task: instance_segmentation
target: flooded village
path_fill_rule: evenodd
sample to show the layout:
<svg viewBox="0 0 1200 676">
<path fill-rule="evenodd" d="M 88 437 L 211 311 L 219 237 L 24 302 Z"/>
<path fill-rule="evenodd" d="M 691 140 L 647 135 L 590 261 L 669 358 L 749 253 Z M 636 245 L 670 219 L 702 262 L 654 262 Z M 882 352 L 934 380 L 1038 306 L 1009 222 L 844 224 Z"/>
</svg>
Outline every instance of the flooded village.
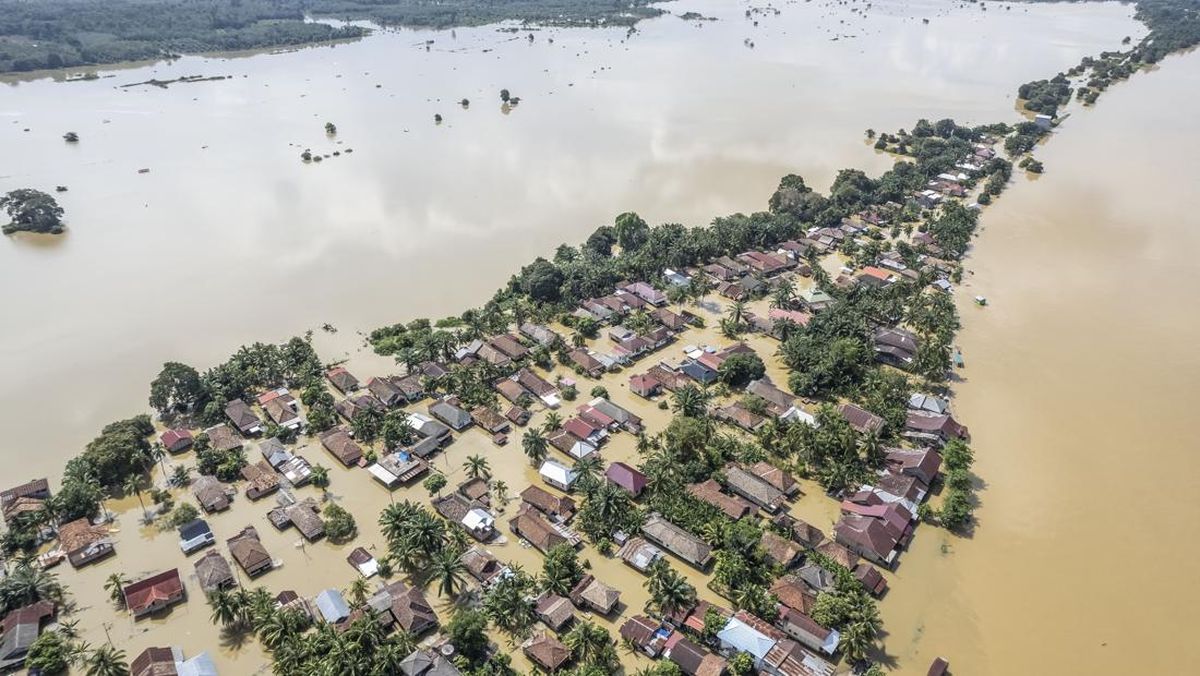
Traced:
<svg viewBox="0 0 1200 676">
<path fill-rule="evenodd" d="M 1049 174 L 1024 160 L 1077 121 L 1021 107 L 1023 124 L 965 126 L 947 118 L 897 131 L 868 129 L 866 143 L 887 173 L 839 171 L 827 197 L 789 174 L 754 214 L 717 218 L 710 227 L 652 226 L 631 211 L 552 250 L 539 245 L 534 262 L 494 255 L 512 277 L 485 303 L 467 311 L 439 302 L 445 274 L 379 293 L 418 297 L 403 307 L 437 307 L 428 320 L 388 311 L 392 324 L 358 334 L 331 324 L 284 342 L 248 344 L 218 364 L 167 362 L 149 387 L 150 414 L 111 423 L 57 474 L 45 470 L 67 458 L 6 463 L 0 500 L 6 525 L 0 671 L 38 664 L 97 674 L 383 673 L 428 674 L 578 673 L 727 674 L 944 673 L 1004 673 L 1020 656 L 957 662 L 954 624 L 976 627 L 969 611 L 929 611 L 930 600 L 964 575 L 945 571 L 959 547 L 983 570 L 978 546 L 1002 502 L 989 476 L 1011 473 L 994 441 L 1004 436 L 981 403 L 976 357 L 986 351 L 971 323 L 994 316 L 993 294 L 1022 250 L 974 275 L 973 235 L 1003 220 L 1010 190 L 1021 200 L 1074 167 L 1061 155 L 1047 162 Z"/>
<path fill-rule="evenodd" d="M 71 588 L 108 589 L 84 615 L 112 615 L 100 625 L 133 660 L 212 660 L 251 672 L 264 666 L 248 627 L 217 621 L 217 606 L 204 596 L 269 588 L 273 606 L 346 631 L 362 616 L 403 633 L 416 645 L 401 665 L 424 661 L 441 670 L 456 653 L 439 631 L 461 606 L 482 605 L 497 586 L 521 583 L 533 624 L 497 641 L 519 671 L 562 669 L 576 658 L 563 642 L 579 623 L 605 627 L 627 647 L 611 657 L 632 672 L 667 654 L 686 673 L 721 673 L 729 659 L 746 652 L 767 673 L 831 674 L 841 653 L 839 632 L 811 618 L 818 595 L 850 584 L 878 597 L 887 590 L 886 576 L 913 533 L 920 506 L 939 484 L 942 445 L 967 437 L 942 398 L 913 392 L 902 425 L 884 436 L 886 420 L 848 401 L 833 409 L 853 434 L 876 440 L 882 467 L 874 478 L 831 497 L 794 458 L 763 451 L 753 440 L 783 444 L 789 426 L 815 424 L 819 403 L 790 394 L 778 342 L 837 302 L 813 281 L 835 275 L 838 289 L 912 283 L 929 276 L 892 258 L 854 271 L 835 253 L 815 275 L 810 262 L 845 239 L 887 227 L 874 213 L 801 238 L 619 286 L 547 324 L 501 315 L 487 320 L 508 330 L 480 335 L 478 325 L 451 328 L 436 360 L 406 352 L 400 373 L 356 374 L 341 365 L 322 370 L 320 383 L 286 382 L 223 406 L 216 426 L 189 426 L 196 412 L 172 408 L 153 433 L 162 456 L 148 484 L 162 489 L 144 524 L 132 508 L 115 524 L 77 520 L 63 525 L 40 564 L 72 566 Z M 720 534 L 689 531 L 653 508 L 655 495 L 681 518 L 714 517 L 711 526 L 755 523 L 747 563 L 770 572 L 757 591 L 781 603 L 757 606 L 770 621 L 742 608 L 737 590 L 711 582 L 730 573 Z M 386 515 L 411 510 L 442 517 L 447 549 L 459 563 L 441 577 L 405 566 L 400 526 Z M 670 428 L 698 422 L 729 448 L 713 474 L 693 482 L 654 456 L 682 452 Z M 919 338 L 904 329 L 878 329 L 871 348 L 886 369 L 913 363 Z M 53 501 L 44 479 L 5 491 L 6 516 L 18 520 Z M 226 479 L 178 472 L 214 452 L 241 458 Z M 358 532 L 335 542 L 327 530 L 330 504 L 354 513 Z M 131 562 L 121 555 L 122 530 L 153 540 L 153 551 Z M 537 580 L 552 555 L 579 561 L 566 580 Z M 343 582 L 328 588 L 309 569 L 336 565 Z M 669 575 L 682 590 L 652 590 L 649 580 Z M 328 400 L 337 417 L 312 428 Z M 163 647 L 157 625 L 184 639 Z M 386 495 L 383 516 L 363 511 Z M 375 335 L 378 350 L 396 337 Z"/>
</svg>

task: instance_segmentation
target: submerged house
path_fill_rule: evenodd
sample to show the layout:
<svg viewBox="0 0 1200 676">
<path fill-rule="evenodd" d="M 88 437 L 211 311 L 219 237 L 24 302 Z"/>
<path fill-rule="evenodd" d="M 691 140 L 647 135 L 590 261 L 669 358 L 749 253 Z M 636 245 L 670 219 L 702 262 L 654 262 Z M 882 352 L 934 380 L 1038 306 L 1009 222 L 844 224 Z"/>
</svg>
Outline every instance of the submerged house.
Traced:
<svg viewBox="0 0 1200 676">
<path fill-rule="evenodd" d="M 556 461 L 547 459 L 549 460 L 544 461 L 539 470 L 539 474 L 544 482 L 565 492 L 570 492 L 579 474 L 573 469 Z"/>
<path fill-rule="evenodd" d="M 49 601 L 44 600 L 9 611 L 0 623 L 0 672 L 7 672 L 18 668 L 24 663 L 29 651 L 40 635 L 44 626 L 56 616 L 56 606 Z"/>
<path fill-rule="evenodd" d="M 139 654 L 130 664 L 130 676 L 217 676 L 217 668 L 211 657 L 205 651 L 187 659 L 180 647 L 150 647 Z"/>
<path fill-rule="evenodd" d="M 445 400 L 441 400 L 431 404 L 428 408 L 428 413 L 456 431 L 462 431 L 473 424 L 472 415 L 465 410 Z"/>
<path fill-rule="evenodd" d="M 884 419 L 854 404 L 844 403 L 839 406 L 839 412 L 854 430 L 862 434 L 880 434 L 885 424 Z"/>
<path fill-rule="evenodd" d="M 281 530 L 290 526 L 296 527 L 307 541 L 315 541 L 324 535 L 325 523 L 318 514 L 320 506 L 314 499 L 309 498 L 301 502 L 280 507 L 273 509 L 267 514 L 268 518 L 277 529 Z"/>
<path fill-rule="evenodd" d="M 641 537 L 635 537 L 628 539 L 616 553 L 626 564 L 643 573 L 647 572 L 653 564 L 665 555 L 662 551 Z"/>
<path fill-rule="evenodd" d="M 224 484 L 214 477 L 206 475 L 201 475 L 192 482 L 191 491 L 199 504 L 205 512 L 212 513 L 222 511 L 229 508 L 230 504 L 229 492 Z"/>
<path fill-rule="evenodd" d="M 114 553 L 115 549 L 110 535 L 106 527 L 94 526 L 84 517 L 60 526 L 58 532 L 60 547 L 74 568 L 78 568 L 103 558 Z"/>
<path fill-rule="evenodd" d="M 779 511 L 788 504 L 784 493 L 736 463 L 730 463 L 725 466 L 726 483 L 731 491 L 755 503 L 770 513 L 774 513 Z"/>
<path fill-rule="evenodd" d="M 622 488 L 636 498 L 644 491 L 648 483 L 647 477 L 642 472 L 623 462 L 617 461 L 609 465 L 605 473 L 607 481 Z"/>
<path fill-rule="evenodd" d="M 231 567 L 227 560 L 217 550 L 211 550 L 195 561 L 194 566 L 198 582 L 205 593 L 211 593 L 219 590 L 231 588 L 236 586 L 236 581 Z"/>
<path fill-rule="evenodd" d="M 698 568 L 702 569 L 707 566 L 712 557 L 712 548 L 702 540 L 667 520 L 657 513 L 651 513 L 646 519 L 642 527 L 643 536 L 651 542 L 674 554 L 681 559 Z"/>
<path fill-rule="evenodd" d="M 338 366 L 328 370 L 325 374 L 326 379 L 337 389 L 344 394 L 349 394 L 359 389 L 360 385 L 359 380 L 343 367 Z"/>
<path fill-rule="evenodd" d="M 322 433 L 319 438 L 323 447 L 344 465 L 349 467 L 357 464 L 363 456 L 362 448 L 353 440 L 348 430 L 342 427 L 337 427 Z"/>
<path fill-rule="evenodd" d="M 520 497 L 523 502 L 535 508 L 551 519 L 561 522 L 569 521 L 574 515 L 576 511 L 576 504 L 570 497 L 558 496 L 536 485 L 531 485 L 520 493 Z"/>
<path fill-rule="evenodd" d="M 731 519 L 737 520 L 753 514 L 756 510 L 753 505 L 739 497 L 727 495 L 722 492 L 720 484 L 711 478 L 705 481 L 687 486 L 688 493 L 693 497 L 715 507 Z"/>
<path fill-rule="evenodd" d="M 523 538 L 544 554 L 559 545 L 573 543 L 561 533 L 536 510 L 530 507 L 522 506 L 515 517 L 509 523 L 510 529 L 517 535 Z"/>
<path fill-rule="evenodd" d="M 917 336 L 911 332 L 903 329 L 886 327 L 877 328 L 873 337 L 874 349 L 878 360 L 884 363 L 903 368 L 910 366 L 915 359 L 919 347 Z"/>
<path fill-rule="evenodd" d="M 570 597 L 573 603 L 582 608 L 591 610 L 602 615 L 608 615 L 616 608 L 620 598 L 620 591 L 599 581 L 592 575 L 588 574 L 583 577 L 570 592 Z"/>
<path fill-rule="evenodd" d="M 535 601 L 534 611 L 538 619 L 549 628 L 556 632 L 560 632 L 575 619 L 575 609 L 570 600 L 550 592 L 543 592 Z"/>
<path fill-rule="evenodd" d="M 193 446 L 194 439 L 190 431 L 184 428 L 173 428 L 165 431 L 160 437 L 160 441 L 165 449 L 171 453 L 179 453 L 185 451 Z"/>
<path fill-rule="evenodd" d="M 180 536 L 179 545 L 185 555 L 192 553 L 204 547 L 215 543 L 215 538 L 209 525 L 203 519 L 195 519 L 179 527 L 178 531 Z"/>
<path fill-rule="evenodd" d="M 186 592 L 177 569 L 172 569 L 129 584 L 122 589 L 122 593 L 126 607 L 136 620 L 186 600 Z"/>
<path fill-rule="evenodd" d="M 233 558 L 248 576 L 253 577 L 273 569 L 273 560 L 261 542 L 258 533 L 252 526 L 248 526 L 232 538 L 227 541 L 227 545 Z"/>
<path fill-rule="evenodd" d="M 554 673 L 572 659 L 572 650 L 561 642 L 545 633 L 538 633 L 521 644 L 522 651 L 530 661 L 544 669 L 550 673 Z"/>
<path fill-rule="evenodd" d="M 241 399 L 235 399 L 227 404 L 225 408 L 226 416 L 240 434 L 249 436 L 262 432 L 262 422 L 246 402 Z"/>
</svg>

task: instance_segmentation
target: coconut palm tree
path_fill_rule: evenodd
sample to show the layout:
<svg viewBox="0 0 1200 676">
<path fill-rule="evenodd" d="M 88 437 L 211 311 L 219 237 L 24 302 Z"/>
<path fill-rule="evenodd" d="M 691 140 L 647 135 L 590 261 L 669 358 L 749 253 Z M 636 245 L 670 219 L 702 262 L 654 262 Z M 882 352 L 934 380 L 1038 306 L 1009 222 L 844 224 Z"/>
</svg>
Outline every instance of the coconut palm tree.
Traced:
<svg viewBox="0 0 1200 676">
<path fill-rule="evenodd" d="M 727 315 L 735 330 L 740 330 L 744 322 L 747 305 L 745 301 L 738 300 L 730 305 Z"/>
<path fill-rule="evenodd" d="M 175 466 L 167 482 L 172 486 L 178 488 L 186 486 L 190 483 L 190 469 L 186 466 L 181 464 Z"/>
<path fill-rule="evenodd" d="M 223 627 L 229 626 L 237 622 L 241 613 L 241 609 L 236 598 L 225 590 L 216 590 L 208 595 L 208 602 L 212 610 L 210 619 L 213 624 L 218 624 Z"/>
<path fill-rule="evenodd" d="M 778 285 L 772 295 L 772 299 L 770 305 L 771 308 L 784 309 L 790 308 L 795 296 L 795 288 L 793 283 L 788 279 L 783 279 Z"/>
<path fill-rule="evenodd" d="M 463 464 L 463 468 L 471 479 L 476 479 L 482 476 L 490 476 L 490 467 L 488 461 L 483 457 L 479 455 L 470 455 Z"/>
<path fill-rule="evenodd" d="M 119 572 L 114 572 L 108 576 L 103 587 L 110 595 L 110 600 L 119 607 L 123 608 L 125 601 L 123 591 L 124 587 L 128 585 L 130 581 L 125 575 Z"/>
<path fill-rule="evenodd" d="M 142 508 L 144 521 L 149 521 L 149 516 L 144 504 L 139 477 L 133 476 L 129 476 L 123 484 L 123 488 L 126 494 L 132 493 L 136 495 Z"/>
<path fill-rule="evenodd" d="M 683 576 L 676 571 L 663 559 L 659 559 L 654 564 L 644 585 L 651 595 L 650 603 L 660 615 L 670 615 L 679 610 L 690 608 L 696 602 L 696 590 Z"/>
<path fill-rule="evenodd" d="M 351 584 L 348 590 L 348 594 L 352 605 L 356 608 L 362 607 L 365 603 L 370 591 L 369 585 L 364 577 L 357 577 Z"/>
<path fill-rule="evenodd" d="M 262 618 L 257 627 L 257 635 L 263 646 L 269 650 L 273 651 L 293 636 L 287 615 L 290 611 L 274 611 Z"/>
<path fill-rule="evenodd" d="M 126 676 L 129 672 L 129 667 L 126 661 L 126 656 L 124 651 L 109 644 L 106 644 L 95 650 L 84 660 L 85 672 L 88 676 Z"/>
<path fill-rule="evenodd" d="M 58 603 L 62 602 L 64 594 L 55 574 L 44 570 L 34 565 L 34 558 L 29 555 L 20 555 L 0 588 L 0 611 L 11 610 L 43 600 L 48 600 Z"/>
<path fill-rule="evenodd" d="M 407 527 L 412 520 L 414 512 L 421 509 L 408 501 L 400 503 L 393 503 L 386 506 L 381 512 L 378 522 L 383 533 L 390 543 L 400 541 L 407 531 Z"/>
<path fill-rule="evenodd" d="M 563 637 L 563 642 L 571 649 L 576 660 L 583 664 L 604 667 L 615 661 L 616 655 L 613 642 L 607 630 L 589 621 L 580 621 Z"/>
<path fill-rule="evenodd" d="M 536 429 L 530 428 L 524 434 L 522 438 L 522 447 L 532 466 L 537 467 L 541 465 L 548 455 L 548 443 L 544 435 Z"/>
<path fill-rule="evenodd" d="M 466 570 L 458 552 L 449 548 L 444 548 L 431 560 L 430 573 L 431 578 L 437 580 L 439 595 L 451 597 L 456 597 L 462 587 Z"/>
<path fill-rule="evenodd" d="M 705 414 L 707 405 L 711 394 L 693 385 L 687 385 L 675 391 L 672 395 L 672 403 L 675 413 L 690 417 L 701 417 Z"/>
<path fill-rule="evenodd" d="M 323 489 L 327 488 L 330 484 L 328 469 L 321 465 L 317 465 L 312 468 L 311 475 L 311 481 L 314 486 Z"/>
<path fill-rule="evenodd" d="M 394 638 L 384 643 L 375 650 L 372 656 L 372 662 L 374 673 L 389 674 L 397 674 L 402 673 L 401 665 L 406 657 L 413 652 L 413 648 L 400 643 Z M 408 635 L 402 629 L 399 634 Z"/>
<path fill-rule="evenodd" d="M 508 502 L 508 485 L 502 480 L 497 480 L 492 487 L 496 497 L 497 502 L 499 502 L 502 507 Z"/>
<path fill-rule="evenodd" d="M 154 442 L 149 449 L 149 457 L 160 464 L 160 468 L 164 477 L 167 477 L 167 471 L 165 463 L 165 458 L 167 457 L 167 453 L 163 445 L 158 442 Z"/>
<path fill-rule="evenodd" d="M 703 300 L 709 292 L 711 287 L 706 277 L 702 274 L 696 274 L 691 279 L 688 286 L 689 296 L 696 302 Z"/>
<path fill-rule="evenodd" d="M 577 461 L 574 468 L 577 474 L 577 482 L 580 490 L 586 494 L 591 492 L 598 484 L 603 464 L 597 453 L 593 453 Z"/>
<path fill-rule="evenodd" d="M 549 411 L 543 424 L 543 432 L 548 433 L 561 429 L 563 421 L 561 415 L 554 411 Z"/>
</svg>

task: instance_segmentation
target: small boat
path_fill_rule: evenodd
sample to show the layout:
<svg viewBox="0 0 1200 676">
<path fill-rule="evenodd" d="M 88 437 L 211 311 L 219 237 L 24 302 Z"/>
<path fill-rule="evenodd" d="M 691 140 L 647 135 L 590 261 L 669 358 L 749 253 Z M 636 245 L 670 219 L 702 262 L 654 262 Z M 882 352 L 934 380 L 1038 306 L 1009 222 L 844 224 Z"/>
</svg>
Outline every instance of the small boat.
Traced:
<svg viewBox="0 0 1200 676">
<path fill-rule="evenodd" d="M 956 368 L 963 368 L 965 364 L 963 356 L 961 349 L 955 346 L 952 353 L 952 360 Z"/>
<path fill-rule="evenodd" d="M 150 168 L 142 168 L 138 170 L 139 175 L 140 174 L 146 174 L 150 172 Z"/>
<path fill-rule="evenodd" d="M 987 297 L 979 295 L 974 298 L 976 304 L 979 306 L 986 306 L 988 303 Z"/>
</svg>

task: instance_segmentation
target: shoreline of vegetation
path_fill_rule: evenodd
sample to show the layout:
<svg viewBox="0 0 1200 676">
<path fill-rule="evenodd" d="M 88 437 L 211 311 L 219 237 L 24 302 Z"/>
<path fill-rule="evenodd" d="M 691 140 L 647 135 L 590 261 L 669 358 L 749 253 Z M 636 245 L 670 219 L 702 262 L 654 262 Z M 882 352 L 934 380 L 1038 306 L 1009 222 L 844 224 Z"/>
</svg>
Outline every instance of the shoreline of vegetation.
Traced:
<svg viewBox="0 0 1200 676">
<path fill-rule="evenodd" d="M 58 0 L 54 2 L 29 2 L 21 0 L 0 0 L 0 74 L 175 58 L 186 54 L 313 45 L 365 37 L 371 29 L 353 25 L 333 26 L 308 18 L 371 22 L 380 26 L 443 29 L 516 21 L 526 25 L 583 26 L 631 26 L 641 20 L 664 13 L 651 5 L 660 0 L 634 0 L 624 3 L 599 3 L 588 0 L 510 0 L 500 3 L 483 0 L 210 0 L 203 3 L 182 3 L 171 0 Z"/>
<path fill-rule="evenodd" d="M 571 314 L 581 301 L 606 294 L 622 279 L 661 283 L 663 269 L 687 269 L 742 251 L 768 248 L 864 214 L 887 214 L 891 230 L 875 229 L 858 241 L 850 237 L 839 251 L 856 268 L 870 266 L 886 252 L 915 267 L 935 247 L 960 280 L 981 210 L 962 204 L 973 194 L 981 205 L 1000 196 L 1011 177 L 1013 162 L 1023 162 L 1047 130 L 1031 122 L 964 127 L 948 119 L 878 136 L 877 147 L 899 157 L 894 167 L 875 179 L 854 168 L 840 171 L 827 196 L 815 192 L 797 175 L 784 176 L 764 212 L 717 217 L 709 227 L 653 226 L 627 212 L 577 246 L 560 245 L 551 259 L 539 258 L 524 267 L 482 307 L 437 321 L 421 319 L 374 330 L 368 340 L 374 349 L 408 366 L 448 359 L 459 345 L 530 320 L 563 323 L 584 339 L 595 337 L 600 325 Z M 650 488 L 643 504 L 711 543 L 717 555 L 709 587 L 740 609 L 770 619 L 777 600 L 767 590 L 779 570 L 764 560 L 759 541 L 768 525 L 730 520 L 683 490 L 694 481 L 718 477 L 726 463 L 774 459 L 799 467 L 834 496 L 843 494 L 876 471 L 884 444 L 899 443 L 907 398 L 912 391 L 949 392 L 952 342 L 961 324 L 950 296 L 930 288 L 932 273 L 880 287 L 838 285 L 813 256 L 807 259 L 818 288 L 834 300 L 832 306 L 815 313 L 807 326 L 785 326 L 779 349 L 793 392 L 817 403 L 817 425 L 773 424 L 749 440 L 721 433 L 707 413 L 708 392 L 690 385 L 672 396 L 674 414 L 666 430 L 638 439 Z M 280 385 L 300 390 L 312 434 L 336 425 L 333 397 L 322 381 L 325 367 L 305 337 L 277 345 L 254 343 L 204 373 L 184 364 L 168 363 L 150 386 L 150 406 L 163 417 L 181 416 L 201 426 L 222 421 L 226 403 Z M 19 521 L 3 537 L 5 555 L 35 552 L 42 528 L 102 513 L 106 496 L 141 492 L 163 454 L 150 417 L 143 414 L 107 425 L 64 469 L 62 482 L 37 520 Z M 307 625 L 265 610 L 261 592 L 247 591 L 240 596 L 211 596 L 214 622 L 255 628 L 280 670 L 316 662 L 336 669 L 338 655 L 376 651 L 377 665 L 389 664 L 410 644 L 378 635 L 373 623 L 360 623 L 340 638 L 325 628 L 306 635 Z M 487 622 L 509 636 L 519 636 L 534 624 L 528 602 L 534 576 L 521 572 L 487 592 L 480 610 L 459 611 L 445 630 L 460 641 L 468 674 L 509 674 L 512 668 L 488 654 Z M 386 507 L 379 517 L 393 560 L 408 573 L 425 572 L 453 597 L 462 569 L 456 558 L 437 555 L 461 535 L 422 506 L 407 502 Z M 818 596 L 813 618 L 842 632 L 847 659 L 868 673 L 882 673 L 879 666 L 866 667 L 881 632 L 876 603 L 847 570 L 817 554 L 811 556 L 836 578 L 831 591 Z M 596 479 L 581 485 L 580 528 L 600 552 L 610 548 L 608 533 L 637 528 L 643 515 L 633 501 Z M 971 450 L 953 440 L 942 449 L 945 467 L 940 509 L 926 508 L 919 515 L 957 532 L 970 532 L 974 504 Z M 1197 43 L 1180 25 L 1196 25 L 1195 9 L 1172 15 L 1181 0 L 1145 0 L 1138 17 L 1153 22 L 1149 36 L 1122 58 L 1144 64 Z M 21 557 L 14 572 L 0 581 L 0 611 L 45 599 L 61 604 L 67 592 L 54 576 Z M 920 206 L 912 196 L 941 174 L 959 169 L 978 144 L 1003 146 L 1009 158 L 991 157 L 962 181 L 967 194 L 934 207 Z M 495 403 L 494 366 L 462 366 L 427 385 L 473 406 Z M 615 645 L 603 628 L 586 621 L 567 635 L 581 674 L 604 673 L 614 666 Z M 902 327 L 919 337 L 921 348 L 906 371 L 878 365 L 871 348 L 871 332 L 878 327 Z M 655 612 L 666 614 L 695 598 L 695 590 L 668 567 L 657 567 L 647 577 Z M 357 416 L 351 426 L 363 439 L 381 437 L 390 445 L 402 442 L 412 431 L 398 416 Z M 536 584 L 564 589 L 583 575 L 573 552 L 551 550 Z M 210 450 L 201 433 L 195 453 L 202 473 L 234 478 L 245 463 L 242 453 Z M 857 434 L 832 406 L 852 401 L 884 420 L 878 432 Z M 67 664 L 61 653 L 75 645 L 64 635 L 48 631 L 34 655 L 41 665 Z M 1052 81 L 1053 117 L 1070 99 L 1072 78 L 1096 77 L 1095 64 Z M 568 363 L 566 342 L 534 352 L 533 363 Z M 749 329 L 735 302 L 721 330 L 732 339 Z M 532 428 L 521 442 L 525 455 L 546 457 L 545 439 Z M 675 302 L 704 297 L 711 289 L 704 284 L 671 292 Z M 771 292 L 773 305 L 790 308 L 796 300 L 781 283 Z M 1039 110 L 1047 104 L 1039 85 L 1032 83 L 1022 90 Z M 111 647 L 100 647 L 86 658 L 98 662 L 114 660 Z M 291 441 L 286 431 L 268 426 L 265 435 Z M 1162 17 L 1175 17 L 1168 32 L 1160 32 Z M 744 371 L 757 373 L 762 366 L 745 359 Z M 744 380 L 744 374 L 722 373 L 731 384 Z M 1090 86 L 1084 104 L 1103 88 Z"/>
</svg>

